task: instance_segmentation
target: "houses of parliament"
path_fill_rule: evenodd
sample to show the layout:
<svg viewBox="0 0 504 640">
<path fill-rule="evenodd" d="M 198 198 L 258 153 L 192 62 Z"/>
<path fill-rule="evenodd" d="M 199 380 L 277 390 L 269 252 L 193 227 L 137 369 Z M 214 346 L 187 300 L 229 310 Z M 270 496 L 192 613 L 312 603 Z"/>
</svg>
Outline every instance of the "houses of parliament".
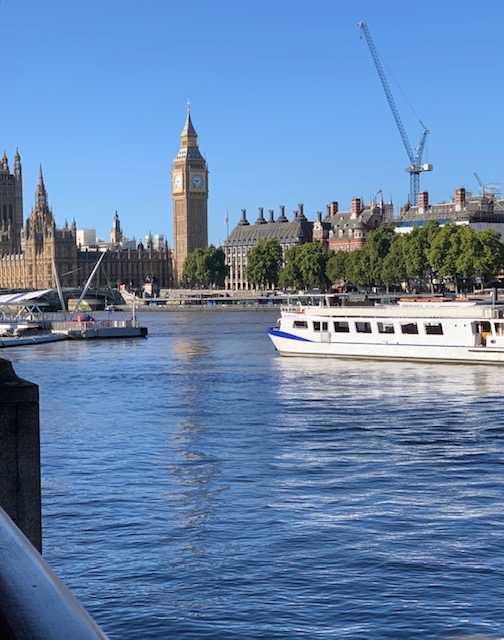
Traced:
<svg viewBox="0 0 504 640">
<path fill-rule="evenodd" d="M 98 245 L 84 246 L 79 242 L 76 221 L 58 228 L 50 205 L 41 166 L 31 215 L 24 222 L 23 209 L 23 182 L 21 157 L 16 149 L 12 174 L 5 151 L 0 164 L 0 289 L 49 289 L 55 287 L 57 273 L 62 287 L 81 288 L 88 279 L 102 252 L 107 251 L 92 286 L 98 287 L 117 288 L 121 285 L 131 290 L 139 290 L 151 282 L 152 294 L 163 288 L 177 287 L 186 256 L 197 247 L 206 248 L 208 240 L 207 221 L 208 175 L 206 163 L 198 148 L 196 131 L 193 126 L 188 108 L 186 120 L 181 136 L 180 149 L 172 167 L 172 187 L 174 230 L 174 247 L 172 252 L 167 242 L 155 244 L 151 236 L 147 237 L 145 245 L 141 242 L 132 247 L 125 243 L 117 211 L 113 217 L 109 243 Z"/>
</svg>

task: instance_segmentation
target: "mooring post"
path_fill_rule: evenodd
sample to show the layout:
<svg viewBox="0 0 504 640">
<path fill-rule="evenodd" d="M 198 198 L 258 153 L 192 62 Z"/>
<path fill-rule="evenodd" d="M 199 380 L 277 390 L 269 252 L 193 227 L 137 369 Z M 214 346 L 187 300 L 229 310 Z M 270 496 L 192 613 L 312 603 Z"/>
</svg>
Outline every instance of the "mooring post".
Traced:
<svg viewBox="0 0 504 640">
<path fill-rule="evenodd" d="M 22 379 L 17 376 L 10 361 L 0 358 L 0 505 L 40 553 L 42 552 L 41 493 L 40 468 L 40 443 L 39 398 L 38 385 Z"/>
</svg>

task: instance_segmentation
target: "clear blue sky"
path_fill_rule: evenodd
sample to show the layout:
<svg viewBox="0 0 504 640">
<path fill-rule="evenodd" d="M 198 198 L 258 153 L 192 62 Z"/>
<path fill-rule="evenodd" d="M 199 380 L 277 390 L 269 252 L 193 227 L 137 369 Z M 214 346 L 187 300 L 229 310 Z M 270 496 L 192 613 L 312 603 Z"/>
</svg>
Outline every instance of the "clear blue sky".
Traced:
<svg viewBox="0 0 504 640">
<path fill-rule="evenodd" d="M 431 202 L 448 201 L 458 186 L 478 192 L 475 171 L 484 183 L 503 183 L 504 152 L 502 95 L 504 4 L 501 0 L 425 0 L 421 3 L 386 0 L 253 0 L 193 0 L 189 3 L 166 0 L 1 0 L 0 25 L 3 54 L 2 131 L 0 142 L 11 164 L 17 146 L 23 163 L 25 217 L 31 213 L 40 163 L 57 226 L 75 218 L 78 228 L 93 228 L 108 240 L 114 212 L 118 210 L 124 234 L 139 240 L 149 232 L 164 233 L 172 245 L 171 166 L 179 147 L 188 98 L 201 150 L 209 165 L 209 243 L 225 241 L 227 211 L 230 231 L 246 207 L 250 223 L 256 220 L 258 207 L 276 210 L 283 204 L 289 219 L 300 202 L 311 220 L 334 199 L 347 211 L 354 195 L 368 199 L 381 189 L 398 207 L 406 202 L 409 190 L 408 159 L 358 22 L 366 21 L 388 74 L 389 82 L 413 149 L 421 135 L 420 118 L 430 131 L 423 161 L 434 164 L 434 171 L 421 176 L 421 189 L 429 192 Z"/>
</svg>

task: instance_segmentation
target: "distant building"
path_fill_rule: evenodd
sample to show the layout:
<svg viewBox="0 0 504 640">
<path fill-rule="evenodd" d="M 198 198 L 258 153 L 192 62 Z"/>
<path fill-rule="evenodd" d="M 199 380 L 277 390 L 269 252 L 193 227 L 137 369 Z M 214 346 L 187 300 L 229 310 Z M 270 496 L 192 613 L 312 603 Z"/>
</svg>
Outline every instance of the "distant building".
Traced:
<svg viewBox="0 0 504 640">
<path fill-rule="evenodd" d="M 322 212 L 317 213 L 317 219 L 313 227 L 313 239 L 322 242 L 326 248 L 335 252 L 340 251 L 347 252 L 362 248 L 366 241 L 367 235 L 381 224 L 393 219 L 393 205 L 391 200 L 386 205 L 381 197 L 380 203 L 373 199 L 367 208 L 361 198 L 353 198 L 351 210 L 347 212 L 339 212 L 338 203 L 334 202 L 327 206 L 326 217 L 322 221 Z"/>
<path fill-rule="evenodd" d="M 114 216 L 112 236 L 117 240 L 121 237 L 122 241 L 101 246 L 97 243 L 93 246 L 90 242 L 92 231 L 96 240 L 95 230 L 83 229 L 78 237 L 75 221 L 69 226 L 66 221 L 63 228 L 57 228 L 53 214 L 49 204 L 41 167 L 32 211 L 24 226 L 22 222 L 22 174 L 19 154 L 16 150 L 14 175 L 9 173 L 7 158 L 3 157 L 0 182 L 6 185 L 4 189 L 0 188 L 0 214 L 2 218 L 2 233 L 0 239 L 0 289 L 40 289 L 55 287 L 54 267 L 63 287 L 80 287 L 86 282 L 102 251 L 107 251 L 93 285 L 115 287 L 121 284 L 133 289 L 141 289 L 146 281 L 155 282 L 160 287 L 170 287 L 173 281 L 171 252 L 166 243 L 158 249 L 146 247 L 141 243 L 134 249 L 124 247 L 117 211 Z"/>
<path fill-rule="evenodd" d="M 206 162 L 199 149 L 197 141 L 197 135 L 191 120 L 189 105 L 186 121 L 181 134 L 181 145 L 172 167 L 172 186 L 174 237 L 174 264 L 173 268 L 174 282 L 179 284 L 186 257 L 197 248 L 205 249 L 208 245 L 208 171 Z"/>
<path fill-rule="evenodd" d="M 5 152 L 1 161 L 0 172 L 0 245 L 1 251 L 14 254 L 19 252 L 21 248 L 21 235 L 23 227 L 23 196 L 21 160 L 17 149 L 14 159 L 14 172 L 10 174 L 9 164 Z"/>
<path fill-rule="evenodd" d="M 496 193 L 474 195 L 461 186 L 455 190 L 454 196 L 448 203 L 430 204 L 428 192 L 420 192 L 418 196 L 418 206 L 407 206 L 401 209 L 399 218 L 395 223 L 397 232 L 406 233 L 410 231 L 416 226 L 421 226 L 432 220 L 437 220 L 441 225 L 451 222 L 458 224 L 467 224 L 478 231 L 488 228 L 493 228 L 504 236 L 504 199 L 498 197 Z"/>
<path fill-rule="evenodd" d="M 280 206 L 280 214 L 275 221 L 274 211 L 270 209 L 268 220 L 264 218 L 263 208 L 259 208 L 258 217 L 253 225 L 248 222 L 245 209 L 243 209 L 241 219 L 224 243 L 225 260 L 229 270 L 225 285 L 228 290 L 248 290 L 254 287 L 246 280 L 245 269 L 247 262 L 247 254 L 257 243 L 261 239 L 275 238 L 281 246 L 284 253 L 291 247 L 311 241 L 312 235 L 313 223 L 308 221 L 303 212 L 303 207 L 301 203 L 298 210 L 294 212 L 294 219 L 290 222 L 285 215 L 285 206 Z"/>
</svg>

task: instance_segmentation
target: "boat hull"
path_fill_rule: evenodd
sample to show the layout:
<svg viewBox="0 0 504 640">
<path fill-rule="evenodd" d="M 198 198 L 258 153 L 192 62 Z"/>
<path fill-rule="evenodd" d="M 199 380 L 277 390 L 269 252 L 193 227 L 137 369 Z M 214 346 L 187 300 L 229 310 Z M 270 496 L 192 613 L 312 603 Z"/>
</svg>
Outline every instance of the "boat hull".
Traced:
<svg viewBox="0 0 504 640">
<path fill-rule="evenodd" d="M 471 347 L 454 345 L 444 346 L 439 345 L 358 343 L 346 343 L 334 341 L 314 341 L 284 332 L 276 328 L 271 328 L 268 332 L 275 348 L 280 355 L 288 357 L 308 357 L 373 360 L 404 361 L 446 363 L 477 364 L 497 364 L 504 365 L 504 348 L 478 347 Z"/>
</svg>

